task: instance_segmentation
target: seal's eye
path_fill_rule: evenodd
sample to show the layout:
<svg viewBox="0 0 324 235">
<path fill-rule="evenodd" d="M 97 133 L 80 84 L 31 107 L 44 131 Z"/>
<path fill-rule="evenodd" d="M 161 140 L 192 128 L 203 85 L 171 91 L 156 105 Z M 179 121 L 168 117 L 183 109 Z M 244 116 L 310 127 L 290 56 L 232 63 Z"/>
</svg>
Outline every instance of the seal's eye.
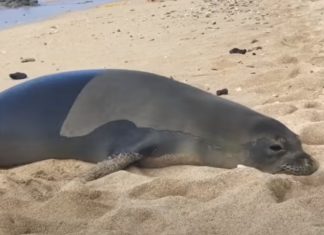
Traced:
<svg viewBox="0 0 324 235">
<path fill-rule="evenodd" d="M 282 146 L 278 144 L 274 144 L 269 147 L 272 151 L 277 152 L 281 151 L 282 150 L 283 150 Z"/>
</svg>

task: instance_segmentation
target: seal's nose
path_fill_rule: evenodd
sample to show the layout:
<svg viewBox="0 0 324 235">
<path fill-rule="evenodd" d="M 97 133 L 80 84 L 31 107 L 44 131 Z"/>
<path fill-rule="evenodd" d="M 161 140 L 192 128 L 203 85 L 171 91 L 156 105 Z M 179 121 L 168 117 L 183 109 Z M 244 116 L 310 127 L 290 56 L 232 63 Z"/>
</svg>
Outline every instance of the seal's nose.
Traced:
<svg viewBox="0 0 324 235">
<path fill-rule="evenodd" d="M 319 167 L 319 165 L 317 161 L 309 155 L 307 153 L 303 152 L 302 153 L 301 152 L 297 158 L 297 164 L 303 167 L 304 169 L 304 173 L 308 175 L 309 173 L 309 175 L 315 172 Z"/>
<path fill-rule="evenodd" d="M 316 160 L 314 159 L 309 155 L 304 152 L 299 152 L 301 153 L 294 154 L 291 159 L 287 162 L 286 162 L 281 166 L 282 172 L 289 174 L 298 175 L 310 175 L 315 172 L 318 168 L 318 164 Z"/>
</svg>

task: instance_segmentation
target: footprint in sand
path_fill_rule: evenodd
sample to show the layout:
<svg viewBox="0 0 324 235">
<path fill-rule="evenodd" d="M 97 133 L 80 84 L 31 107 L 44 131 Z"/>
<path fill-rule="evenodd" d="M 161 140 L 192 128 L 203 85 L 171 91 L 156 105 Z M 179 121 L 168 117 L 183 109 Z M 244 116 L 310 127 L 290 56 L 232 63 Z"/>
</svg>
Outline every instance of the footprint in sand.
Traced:
<svg viewBox="0 0 324 235">
<path fill-rule="evenodd" d="M 310 61 L 311 64 L 316 66 L 323 67 L 324 67 L 324 56 L 320 56 L 316 57 L 313 57 Z"/>
<path fill-rule="evenodd" d="M 295 34 L 284 37 L 281 41 L 281 44 L 288 47 L 292 48 L 296 48 L 300 47 L 304 45 L 310 41 L 309 38 L 310 37 L 309 33 L 305 32 L 303 33 L 295 33 Z"/>
<path fill-rule="evenodd" d="M 322 106 L 323 105 L 319 102 L 315 101 L 308 101 L 303 104 L 304 108 L 308 109 L 315 108 L 321 108 Z"/>
<path fill-rule="evenodd" d="M 279 62 L 285 64 L 296 64 L 298 63 L 298 59 L 295 57 L 287 55 L 285 55 L 279 58 Z"/>
<path fill-rule="evenodd" d="M 275 177 L 277 178 L 271 178 L 266 184 L 268 188 L 272 193 L 273 196 L 277 203 L 280 203 L 288 199 L 287 196 L 287 194 L 290 190 L 292 186 L 292 184 L 291 180 L 284 178 L 279 178 Z"/>
<path fill-rule="evenodd" d="M 17 214 L 5 213 L 0 213 L 0 234 L 9 234 L 7 235 L 15 234 L 31 234 L 42 233 L 46 232 L 46 224 L 44 224 L 38 220 L 33 219 L 23 216 Z"/>
</svg>

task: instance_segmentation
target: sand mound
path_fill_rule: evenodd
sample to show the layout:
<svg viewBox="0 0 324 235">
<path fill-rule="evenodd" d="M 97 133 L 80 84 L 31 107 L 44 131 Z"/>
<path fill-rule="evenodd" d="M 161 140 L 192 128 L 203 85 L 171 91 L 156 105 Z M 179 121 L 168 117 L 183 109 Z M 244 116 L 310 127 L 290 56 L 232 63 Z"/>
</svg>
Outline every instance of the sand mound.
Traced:
<svg viewBox="0 0 324 235">
<path fill-rule="evenodd" d="M 41 233 L 60 234 L 190 234 L 202 233 L 207 234 L 239 234 L 272 234 L 319 234 L 323 232 L 320 219 L 324 214 L 319 210 L 315 213 L 311 212 L 324 205 L 321 196 L 324 189 L 321 185 L 315 190 L 309 181 L 314 182 L 322 180 L 324 173 L 320 172 L 311 180 L 306 177 L 295 177 L 265 174 L 251 168 L 241 168 L 233 170 L 225 170 L 207 167 L 177 166 L 151 170 L 132 167 L 126 171 L 119 171 L 108 176 L 86 184 L 82 183 L 76 178 L 72 180 L 59 179 L 60 171 L 51 168 L 68 170 L 73 165 L 77 168 L 83 163 L 73 162 L 67 166 L 65 161 L 45 161 L 25 167 L 10 170 L 6 174 L 16 175 L 25 175 L 23 181 L 16 176 L 1 182 L 1 189 L 7 188 L 1 197 L 0 207 L 3 211 L 0 215 L 0 224 L 3 234 Z M 41 180 L 34 177 L 28 168 L 41 167 L 45 173 L 50 172 L 57 180 Z M 34 198 L 32 191 L 46 196 Z M 15 181 L 15 187 L 6 185 Z M 16 195 L 10 194 L 11 189 L 15 191 Z M 28 188 L 25 182 L 30 182 Z M 312 190 L 312 195 L 307 191 Z"/>
<path fill-rule="evenodd" d="M 302 129 L 301 133 L 301 137 L 302 141 L 306 144 L 315 145 L 323 145 L 324 143 L 324 122 L 319 122 L 311 125 L 309 125 Z"/>
</svg>

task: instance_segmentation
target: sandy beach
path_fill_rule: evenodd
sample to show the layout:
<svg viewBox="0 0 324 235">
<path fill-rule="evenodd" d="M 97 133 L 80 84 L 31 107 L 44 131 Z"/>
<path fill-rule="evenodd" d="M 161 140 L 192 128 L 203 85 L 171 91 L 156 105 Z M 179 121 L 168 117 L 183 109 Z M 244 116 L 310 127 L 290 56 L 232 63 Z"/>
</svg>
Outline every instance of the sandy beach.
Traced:
<svg viewBox="0 0 324 235">
<path fill-rule="evenodd" d="M 168 0 L 162 1 L 131 0 L 120 1 L 84 11 L 71 13 L 41 22 L 21 26 L 0 31 L 0 91 L 24 81 L 12 81 L 8 75 L 14 72 L 25 72 L 31 78 L 46 74 L 63 71 L 98 68 L 120 68 L 140 70 L 161 74 L 192 85 L 214 94 L 220 89 L 227 88 L 230 93 L 225 98 L 242 104 L 281 121 L 300 136 L 306 150 L 322 165 L 324 145 L 324 20 L 324 5 L 321 1 L 269 0 Z M 201 166 L 175 166 L 157 169 L 145 169 L 131 167 L 91 182 L 83 183 L 75 179 L 93 165 L 73 160 L 47 160 L 7 170 L 0 170 L 0 234 L 6 235 L 27 234 L 110 234 L 187 234 L 252 235 L 267 234 L 324 235 L 324 172 L 322 166 L 311 176 L 270 175 L 251 168 L 224 169 Z M 246 54 L 229 54 L 232 48 L 248 49 Z M 35 62 L 21 63 L 22 58 L 34 58 Z"/>
</svg>

